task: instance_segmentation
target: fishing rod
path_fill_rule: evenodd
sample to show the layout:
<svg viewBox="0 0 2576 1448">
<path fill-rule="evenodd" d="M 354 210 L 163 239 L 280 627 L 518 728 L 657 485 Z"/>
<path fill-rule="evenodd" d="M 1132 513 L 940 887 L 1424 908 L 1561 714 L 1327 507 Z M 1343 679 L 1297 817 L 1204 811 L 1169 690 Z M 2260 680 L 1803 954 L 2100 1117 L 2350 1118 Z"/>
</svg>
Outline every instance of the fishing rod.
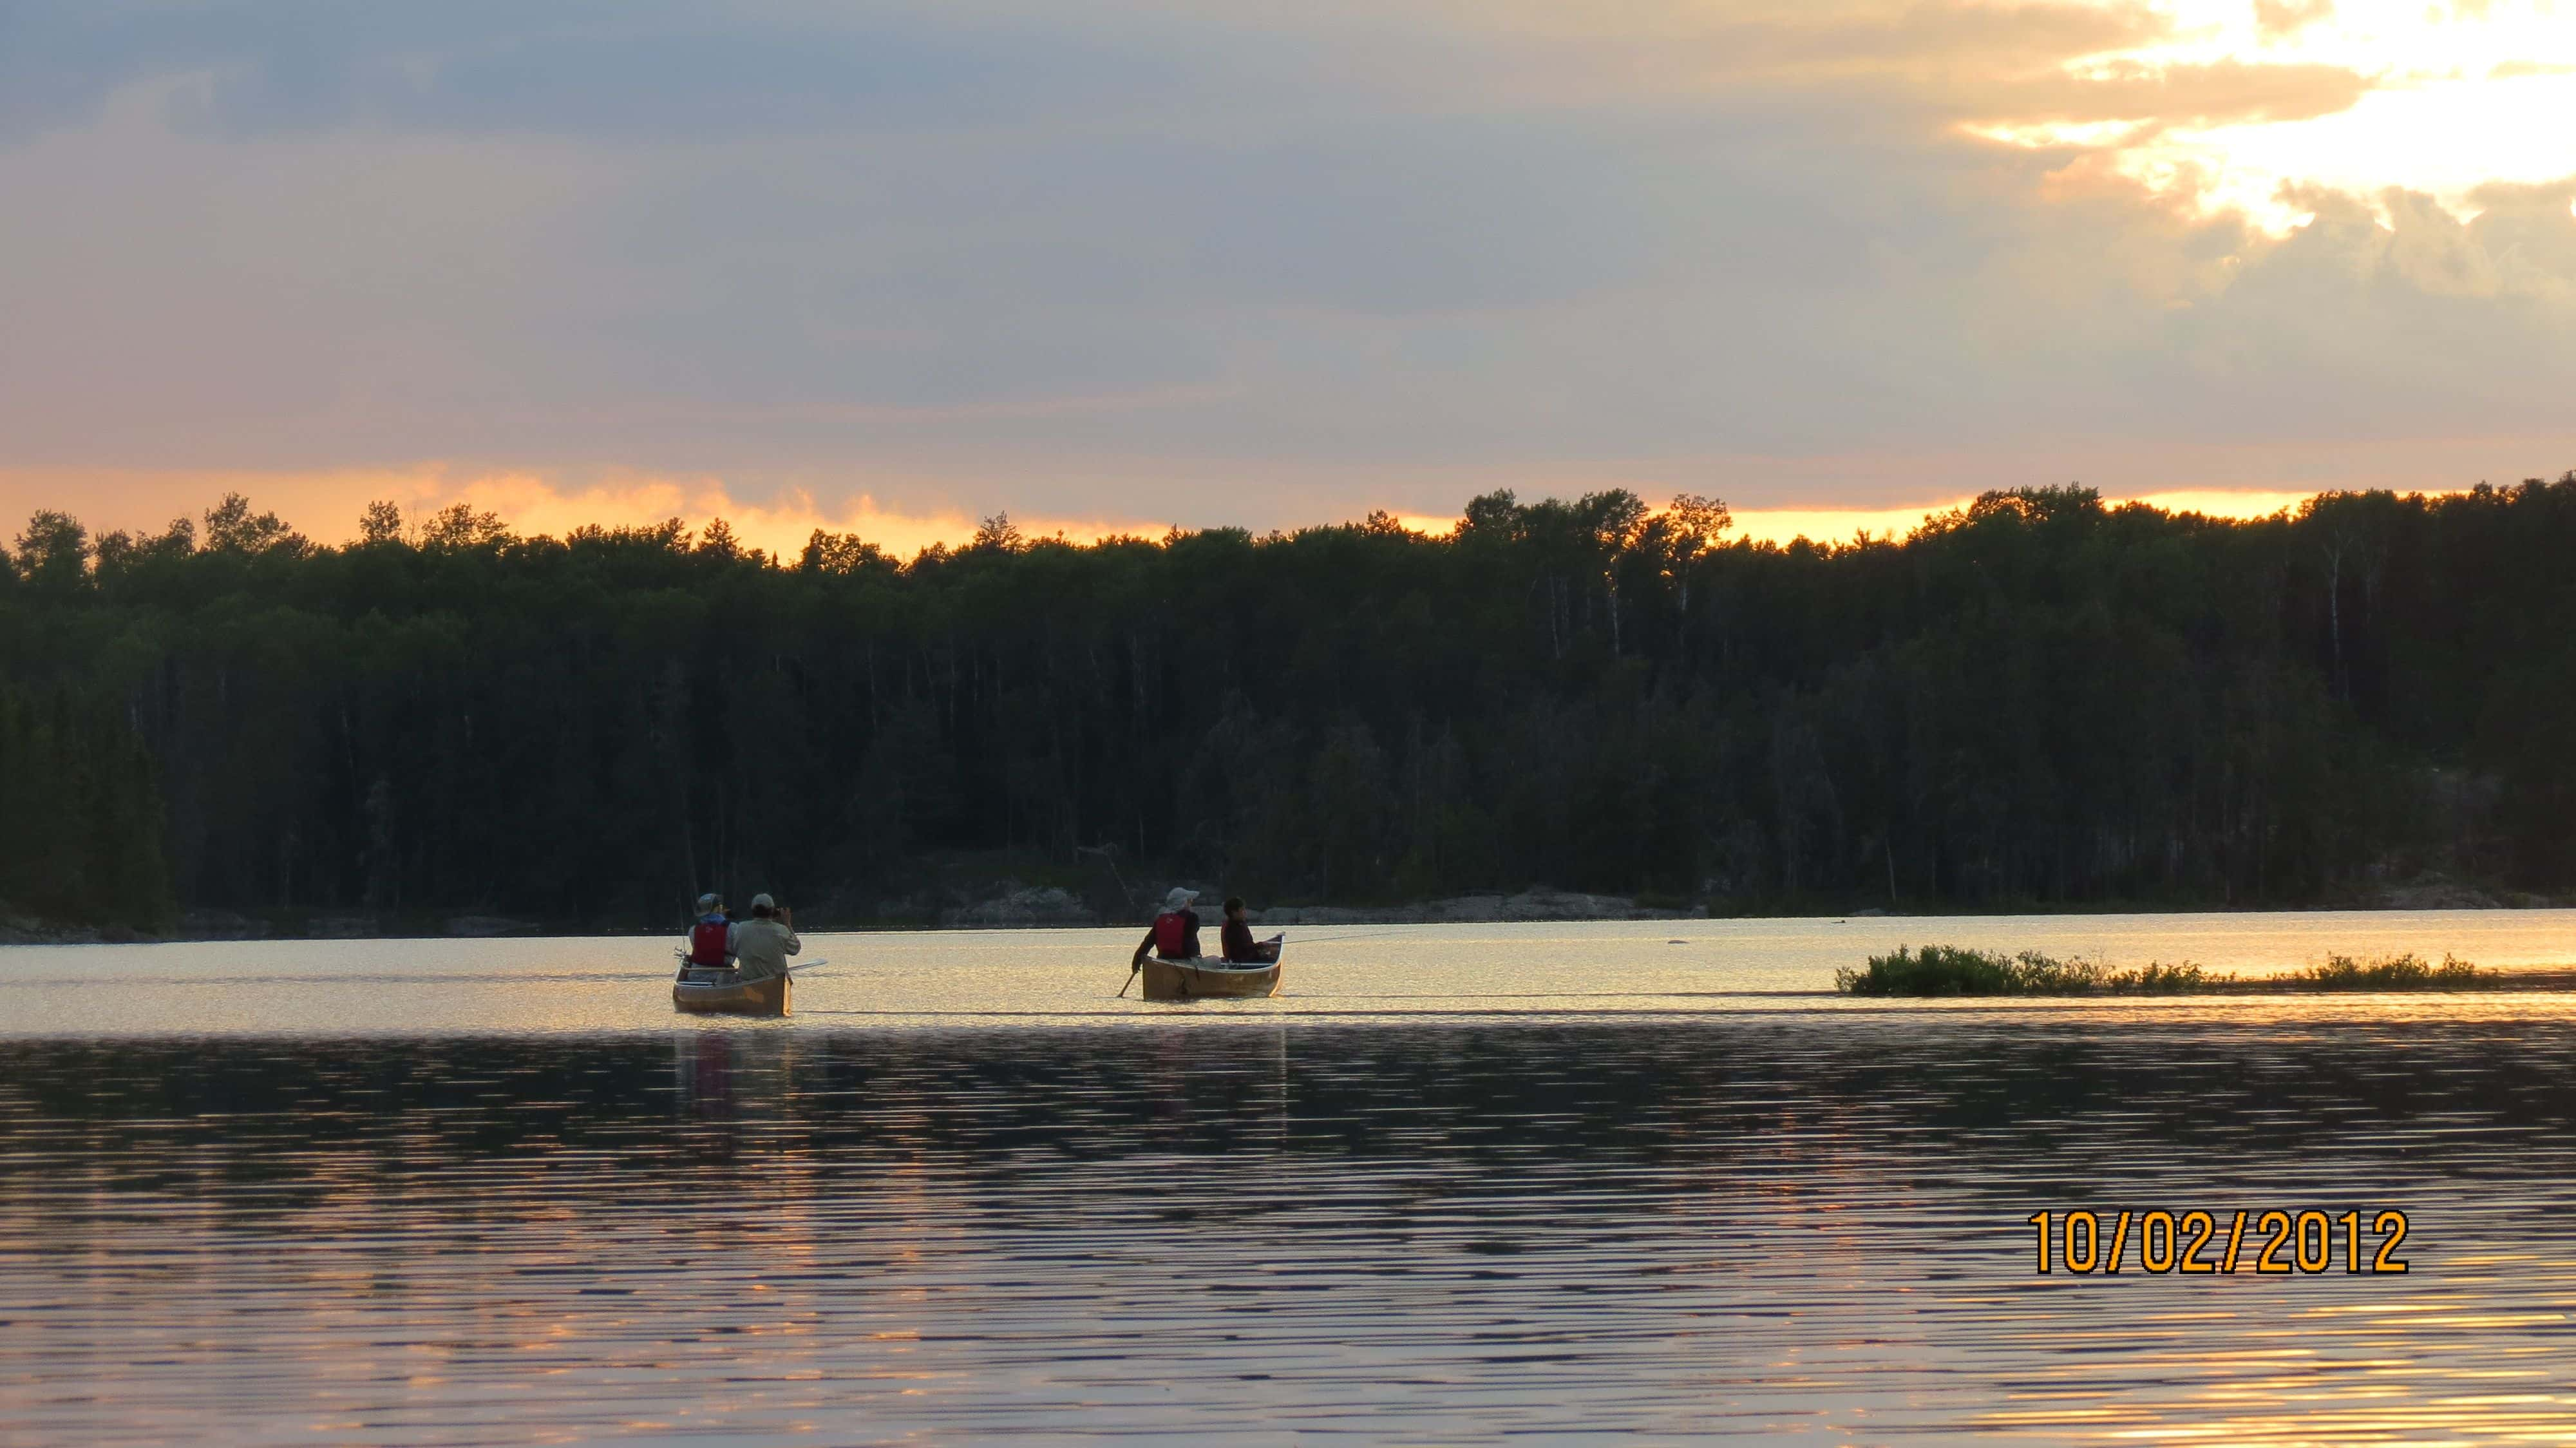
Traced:
<svg viewBox="0 0 2576 1448">
<path fill-rule="evenodd" d="M 1301 936 L 1296 943 L 1305 944 L 1326 943 L 1387 938 L 1407 933 L 1402 930 L 1387 930 L 1356 934 L 1325 936 Z"/>
<path fill-rule="evenodd" d="M 785 973 L 792 975 L 798 972 L 814 969 L 831 964 L 828 958 L 790 965 Z M 681 951 L 676 954 L 684 968 L 689 964 L 686 951 Z"/>
</svg>

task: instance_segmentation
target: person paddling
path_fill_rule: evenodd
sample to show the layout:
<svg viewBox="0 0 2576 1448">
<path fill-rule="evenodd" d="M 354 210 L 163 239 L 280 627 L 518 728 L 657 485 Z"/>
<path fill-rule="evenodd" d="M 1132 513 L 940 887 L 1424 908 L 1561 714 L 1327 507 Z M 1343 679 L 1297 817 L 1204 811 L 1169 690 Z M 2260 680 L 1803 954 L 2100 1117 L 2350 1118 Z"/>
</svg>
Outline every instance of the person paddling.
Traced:
<svg viewBox="0 0 2576 1448">
<path fill-rule="evenodd" d="M 1202 919 L 1189 907 L 1196 897 L 1196 892 L 1175 886 L 1167 895 L 1164 905 L 1131 958 L 1131 977 L 1150 952 L 1167 961 L 1189 961 L 1200 956 L 1199 931 Z"/>
<path fill-rule="evenodd" d="M 700 896 L 697 903 L 699 914 L 690 931 L 686 966 L 690 969 L 724 971 L 731 968 L 734 952 L 731 945 L 733 923 L 724 912 L 720 896 L 711 892 Z"/>
<path fill-rule="evenodd" d="M 751 918 L 734 923 L 731 934 L 731 949 L 738 958 L 742 982 L 746 984 L 789 974 L 788 957 L 801 952 L 801 941 L 793 929 L 792 912 L 777 906 L 768 893 L 755 894 L 751 903 Z"/>
</svg>

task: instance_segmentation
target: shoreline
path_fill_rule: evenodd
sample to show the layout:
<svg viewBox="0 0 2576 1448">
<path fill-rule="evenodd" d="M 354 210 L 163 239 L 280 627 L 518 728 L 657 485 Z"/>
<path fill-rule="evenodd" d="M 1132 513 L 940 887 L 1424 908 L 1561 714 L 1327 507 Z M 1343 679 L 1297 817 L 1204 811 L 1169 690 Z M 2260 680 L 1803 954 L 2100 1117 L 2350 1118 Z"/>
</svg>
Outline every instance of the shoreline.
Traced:
<svg viewBox="0 0 2576 1448">
<path fill-rule="evenodd" d="M 1941 920 L 1987 918 L 2330 913 L 2492 912 L 2576 908 L 2576 902 L 2529 894 L 2506 900 L 2477 890 L 2400 888 L 2366 899 L 2251 905 L 2119 901 L 2087 904 L 1800 908 L 1804 901 L 1746 902 L 1750 909 L 1724 909 L 1705 902 L 1683 907 L 1630 896 L 1544 889 L 1485 893 L 1390 905 L 1284 905 L 1246 912 L 1254 928 L 1738 920 Z M 489 914 L 428 912 L 393 921 L 350 913 L 280 912 L 265 916 L 197 909 L 166 933 L 119 926 L 63 925 L 22 916 L 0 915 L 0 946 L 296 941 L 539 938 L 644 938 L 679 934 L 680 926 L 537 921 Z M 947 908 L 935 916 L 845 916 L 826 905 L 811 912 L 802 929 L 829 934 L 1136 928 L 1144 919 L 1104 918 L 1061 889 L 1012 887 L 978 904 Z M 1199 903 L 1208 904 L 1215 892 L 1202 890 Z"/>
<path fill-rule="evenodd" d="M 1875 1005 L 2029 1003 L 2051 1004 L 2189 1002 L 2242 998 L 2338 998 L 2380 995 L 2477 998 L 2503 994 L 2576 992 L 2576 966 L 2545 965 L 2526 967 L 2482 967 L 2474 983 L 2358 984 L 2323 984 L 2294 972 L 2265 976 L 2236 976 L 2222 983 L 2181 990 L 2005 991 L 1967 991 L 1943 993 L 1859 992 L 1834 989 L 1796 993 Z"/>
</svg>

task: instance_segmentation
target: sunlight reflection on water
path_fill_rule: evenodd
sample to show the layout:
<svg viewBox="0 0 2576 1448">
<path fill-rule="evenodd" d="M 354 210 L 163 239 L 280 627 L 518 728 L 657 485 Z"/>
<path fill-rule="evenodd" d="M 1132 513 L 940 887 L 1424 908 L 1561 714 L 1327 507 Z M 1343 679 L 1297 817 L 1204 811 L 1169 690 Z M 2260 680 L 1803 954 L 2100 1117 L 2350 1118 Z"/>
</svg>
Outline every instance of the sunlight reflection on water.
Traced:
<svg viewBox="0 0 2576 1448">
<path fill-rule="evenodd" d="M 1407 938 L 1399 965 L 1324 954 L 1281 1001 L 1192 1011 L 1113 1001 L 1123 944 L 1104 933 L 834 939 L 813 952 L 864 961 L 836 1002 L 817 980 L 789 1022 L 678 1022 L 625 941 L 10 952 L 0 964 L 0 1292 L 0 1439 L 53 1443 L 225 1440 L 454 1443 L 612 1437 L 750 1442 L 1338 1434 L 1426 1443 L 1495 1435 L 1764 1435 L 1796 1441 L 2576 1441 L 2576 999 L 2554 995 L 1926 1006 L 1712 994 L 1706 977 L 1813 980 L 1853 948 L 1826 923 L 1760 922 L 1776 934 L 1824 934 L 1770 958 L 1665 964 L 1647 948 L 1711 922 L 1525 928 L 1522 942 Z M 2410 1211 L 2406 1276 L 2199 1277 L 2031 1275 L 2032 1210 L 2308 1206 Z M 1084 973 L 1060 1015 L 996 1016 L 1045 971 Z M 1398 968 L 1452 989 L 1400 1014 L 1365 1000 Z M 1577 1014 L 1556 989 L 1620 974 L 1608 1016 Z M 371 993 L 414 1029 L 335 1030 Z M 1979 940 L 1997 921 L 1942 921 L 1905 939 Z M 2390 948 L 2328 920 L 2321 949 Z M 328 982 L 329 952 L 374 982 Z"/>
<path fill-rule="evenodd" d="M 1137 934 L 1123 929 L 806 934 L 807 957 L 831 963 L 798 981 L 797 1010 L 808 1026 L 991 1023 L 1130 1025 L 1159 1018 L 1240 1014 L 1362 1019 L 1399 1015 L 1472 1017 L 1763 1009 L 1886 1009 L 1885 1003 L 1818 1000 L 1840 968 L 1901 944 L 1943 943 L 2090 957 L 2121 966 L 2185 961 L 2256 976 L 2315 963 L 2328 952 L 2456 954 L 2493 969 L 2576 964 L 2576 911 L 2213 913 L 2143 916 L 1916 917 L 1290 929 L 1282 995 L 1274 1000 L 1163 1008 L 1116 997 Z M 302 941 L 0 948 L 0 1037 L 253 1034 L 402 1035 L 657 1030 L 669 1025 L 670 940 L 627 937 L 505 940 Z"/>
</svg>

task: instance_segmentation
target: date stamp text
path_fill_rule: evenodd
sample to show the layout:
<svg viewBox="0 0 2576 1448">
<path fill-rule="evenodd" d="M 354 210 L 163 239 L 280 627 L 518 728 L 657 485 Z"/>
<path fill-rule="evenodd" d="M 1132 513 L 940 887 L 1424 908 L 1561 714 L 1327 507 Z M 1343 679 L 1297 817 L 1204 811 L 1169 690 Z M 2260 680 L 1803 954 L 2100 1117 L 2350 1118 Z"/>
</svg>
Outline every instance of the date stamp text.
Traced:
<svg viewBox="0 0 2576 1448">
<path fill-rule="evenodd" d="M 2035 1212 L 2026 1221 L 2034 1229 L 2036 1273 L 2117 1274 L 2129 1265 L 2148 1274 L 2223 1275 L 2246 1271 L 2263 1275 L 2402 1274 L 2410 1269 L 2398 1252 L 2409 1230 L 2405 1211 L 2241 1210 L 2225 1213 L 2155 1210 Z"/>
</svg>

